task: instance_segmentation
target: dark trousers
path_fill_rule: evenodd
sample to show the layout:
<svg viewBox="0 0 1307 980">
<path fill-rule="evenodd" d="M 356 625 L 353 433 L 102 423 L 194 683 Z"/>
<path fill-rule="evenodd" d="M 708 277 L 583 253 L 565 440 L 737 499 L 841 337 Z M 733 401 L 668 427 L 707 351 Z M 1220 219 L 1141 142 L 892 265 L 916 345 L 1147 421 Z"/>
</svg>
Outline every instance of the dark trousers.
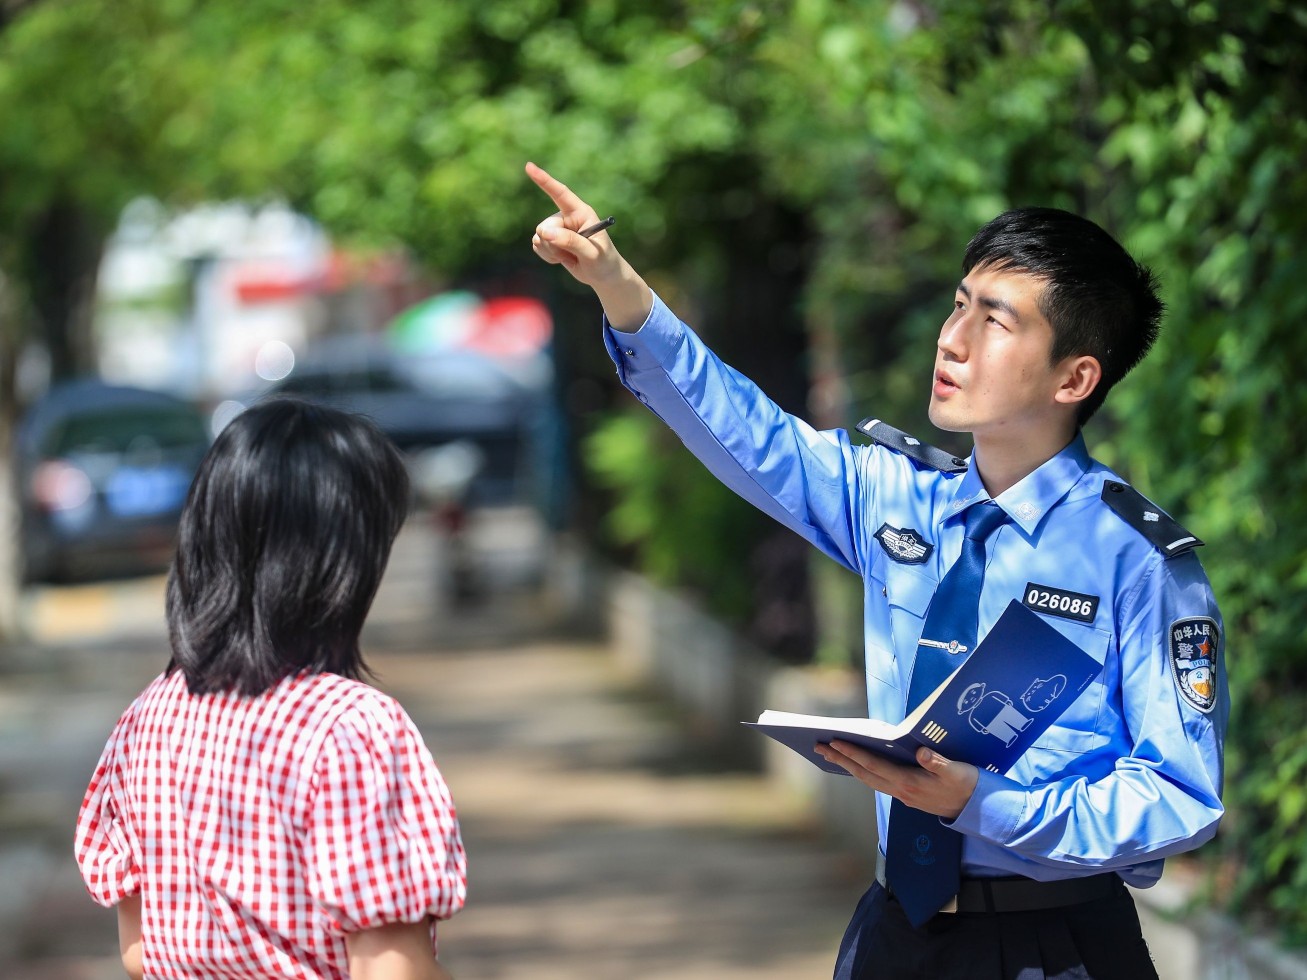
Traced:
<svg viewBox="0 0 1307 980">
<path fill-rule="evenodd" d="M 834 980 L 1046 980 L 1157 980 L 1132 897 L 1123 885 L 1110 897 L 1063 907 L 1026 912 L 938 914 L 918 930 L 908 922 L 900 905 L 877 882 L 862 896 L 842 940 Z"/>
</svg>

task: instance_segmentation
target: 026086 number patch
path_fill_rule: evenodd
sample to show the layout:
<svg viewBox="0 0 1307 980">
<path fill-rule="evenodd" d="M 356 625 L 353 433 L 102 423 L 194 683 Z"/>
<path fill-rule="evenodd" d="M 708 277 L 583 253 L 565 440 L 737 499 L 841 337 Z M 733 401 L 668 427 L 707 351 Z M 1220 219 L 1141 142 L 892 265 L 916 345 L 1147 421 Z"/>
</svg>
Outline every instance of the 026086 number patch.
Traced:
<svg viewBox="0 0 1307 980">
<path fill-rule="evenodd" d="M 1099 597 L 1066 590 L 1036 583 L 1027 583 L 1023 598 L 1023 605 L 1037 612 L 1092 624 L 1095 617 L 1099 602 Z"/>
</svg>

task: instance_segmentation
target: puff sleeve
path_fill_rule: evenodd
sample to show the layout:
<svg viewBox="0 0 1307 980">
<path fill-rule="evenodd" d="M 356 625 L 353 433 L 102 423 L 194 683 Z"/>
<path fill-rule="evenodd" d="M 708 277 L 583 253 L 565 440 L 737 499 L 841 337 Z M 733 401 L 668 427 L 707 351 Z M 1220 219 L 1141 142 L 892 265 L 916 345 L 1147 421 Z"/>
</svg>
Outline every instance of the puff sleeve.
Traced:
<svg viewBox="0 0 1307 980">
<path fill-rule="evenodd" d="M 462 908 L 466 897 L 466 859 L 455 808 L 445 782 L 413 722 L 398 703 L 380 694 L 350 707 L 330 727 L 317 760 L 305 842 L 308 886 L 321 928 L 337 935 L 397 922 L 418 922 L 428 916 L 447 918 Z"/>
<path fill-rule="evenodd" d="M 127 789 L 124 784 L 125 756 L 129 748 L 135 710 L 135 703 L 120 719 L 112 732 L 95 769 L 79 811 L 74 840 L 75 857 L 87 888 L 95 902 L 107 907 L 115 905 L 140 891 L 140 868 L 127 820 L 120 807 Z"/>
</svg>

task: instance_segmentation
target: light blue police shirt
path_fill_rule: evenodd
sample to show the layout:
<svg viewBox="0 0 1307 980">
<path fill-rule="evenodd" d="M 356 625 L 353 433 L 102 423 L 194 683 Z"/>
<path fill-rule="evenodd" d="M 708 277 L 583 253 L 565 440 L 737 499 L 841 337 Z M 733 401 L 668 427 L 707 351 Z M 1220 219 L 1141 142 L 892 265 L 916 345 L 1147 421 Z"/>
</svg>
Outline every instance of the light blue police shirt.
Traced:
<svg viewBox="0 0 1307 980">
<path fill-rule="evenodd" d="M 1212 837 L 1221 816 L 1222 748 L 1228 713 L 1222 622 L 1206 576 L 1192 552 L 1168 558 L 1100 499 L 1104 481 L 1120 479 L 1090 457 L 1079 435 L 1068 447 L 995 499 L 1010 518 L 989 540 L 979 619 L 982 637 L 1013 598 L 1021 600 L 1104 665 L 1098 677 L 1005 776 L 982 771 L 971 800 L 950 826 L 964 833 L 963 875 L 1019 875 L 1048 881 L 1113 869 L 1134 886 L 1155 883 L 1166 856 L 1194 848 Z M 844 430 L 818 431 L 780 410 L 752 382 L 722 362 L 656 296 L 650 316 L 636 333 L 618 333 L 605 323 L 605 341 L 624 385 L 660 416 L 724 484 L 858 574 L 864 582 L 866 677 L 869 717 L 901 721 L 918 642 L 933 591 L 962 548 L 964 509 L 989 498 L 974 469 L 945 474 L 882 445 L 854 446 Z M 884 841 L 891 799 L 877 794 L 877 828 Z"/>
</svg>

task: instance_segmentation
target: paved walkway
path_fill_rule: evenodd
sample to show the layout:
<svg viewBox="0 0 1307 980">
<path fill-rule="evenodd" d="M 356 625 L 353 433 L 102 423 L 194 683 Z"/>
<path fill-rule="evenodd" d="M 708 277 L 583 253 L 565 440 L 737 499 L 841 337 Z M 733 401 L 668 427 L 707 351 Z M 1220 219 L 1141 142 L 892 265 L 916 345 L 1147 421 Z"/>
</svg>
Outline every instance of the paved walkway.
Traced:
<svg viewBox="0 0 1307 980">
<path fill-rule="evenodd" d="M 419 722 L 454 792 L 466 831 L 471 871 L 469 906 L 443 931 L 447 962 L 459 978 L 769 978 L 828 977 L 834 947 L 859 885 L 843 872 L 844 862 L 809 838 L 798 814 L 755 778 L 714 770 L 680 739 L 675 721 L 635 695 L 610 671 L 601 649 L 544 644 L 476 653 L 389 655 L 377 659 L 384 685 L 398 692 Z"/>
<path fill-rule="evenodd" d="M 597 980 L 802 980 L 828 977 L 841 929 L 864 882 L 866 867 L 820 842 L 794 803 L 756 777 L 721 769 L 686 737 L 674 714 L 619 674 L 606 647 L 548 636 L 528 583 L 534 569 L 503 522 L 479 530 L 478 545 L 500 590 L 475 611 L 454 614 L 440 599 L 438 548 L 420 523 L 402 535 L 364 640 L 381 687 L 396 695 L 416 719 L 453 790 L 465 831 L 471 871 L 468 907 L 441 929 L 443 959 L 459 980 L 590 978 Z M 0 976 L 37 980 L 97 980 L 115 975 L 113 916 L 85 899 L 67 848 L 77 799 L 114 717 L 163 660 L 160 581 L 150 581 L 29 595 L 28 612 L 49 647 L 26 658 L 27 670 L 0 670 L 0 698 L 11 711 L 0 728 Z"/>
</svg>

